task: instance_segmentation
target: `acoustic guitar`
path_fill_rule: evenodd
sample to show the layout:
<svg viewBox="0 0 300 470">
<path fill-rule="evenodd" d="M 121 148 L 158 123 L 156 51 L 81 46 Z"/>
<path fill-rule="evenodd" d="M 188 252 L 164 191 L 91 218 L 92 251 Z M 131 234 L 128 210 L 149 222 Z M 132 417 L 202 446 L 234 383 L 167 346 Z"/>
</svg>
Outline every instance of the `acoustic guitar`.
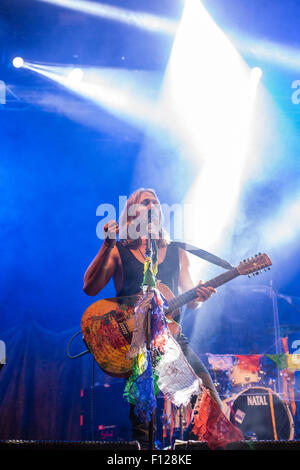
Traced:
<svg viewBox="0 0 300 470">
<path fill-rule="evenodd" d="M 97 301 L 87 308 L 82 317 L 81 324 L 81 328 L 84 340 L 89 350 L 102 370 L 109 375 L 116 377 L 126 377 L 130 376 L 132 369 L 132 359 L 127 359 L 126 356 L 129 351 L 134 327 L 135 306 L 141 293 L 134 295 L 121 297 L 109 298 Z M 259 274 L 260 271 L 272 265 L 270 258 L 265 254 L 258 254 L 251 258 L 243 261 L 238 266 L 227 271 L 203 284 L 205 286 L 211 286 L 216 288 L 241 275 Z M 167 325 L 172 335 L 176 337 L 181 329 L 180 325 L 172 319 L 179 313 L 179 308 L 197 298 L 197 287 L 190 290 L 176 297 L 166 285 L 158 282 L 156 287 L 160 291 L 167 301 L 168 305 L 165 310 L 165 315 L 168 320 Z"/>
</svg>

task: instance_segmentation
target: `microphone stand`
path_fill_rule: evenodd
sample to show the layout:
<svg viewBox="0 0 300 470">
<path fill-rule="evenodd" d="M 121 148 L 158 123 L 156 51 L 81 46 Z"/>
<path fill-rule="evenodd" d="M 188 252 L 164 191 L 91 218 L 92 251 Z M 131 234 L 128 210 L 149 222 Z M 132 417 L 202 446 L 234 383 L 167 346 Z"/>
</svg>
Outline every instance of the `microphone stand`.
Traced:
<svg viewBox="0 0 300 470">
<path fill-rule="evenodd" d="M 147 312 L 146 333 L 146 344 L 147 350 L 149 357 L 151 354 L 151 307 L 149 307 Z M 154 442 L 154 419 L 153 412 L 151 412 L 151 417 L 149 423 L 149 435 L 148 448 L 150 451 L 153 450 Z M 151 230 L 147 232 L 147 236 L 146 253 L 151 253 L 152 247 Z M 148 229 L 149 227 L 149 223 L 151 223 L 151 210 L 148 210 Z M 150 292 L 151 287 L 148 284 L 147 288 L 147 292 Z"/>
<path fill-rule="evenodd" d="M 147 333 L 146 331 L 147 339 L 147 350 L 150 356 L 151 352 L 151 308 L 149 308 L 147 314 Z M 153 412 L 151 412 L 151 417 L 149 423 L 149 442 L 148 446 L 149 450 L 153 450 L 154 438 L 154 421 Z"/>
</svg>

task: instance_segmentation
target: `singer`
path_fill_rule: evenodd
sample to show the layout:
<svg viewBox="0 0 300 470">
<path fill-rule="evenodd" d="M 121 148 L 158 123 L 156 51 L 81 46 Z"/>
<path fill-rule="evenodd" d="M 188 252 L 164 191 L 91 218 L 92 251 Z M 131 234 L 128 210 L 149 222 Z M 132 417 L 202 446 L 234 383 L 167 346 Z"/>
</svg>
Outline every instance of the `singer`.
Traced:
<svg viewBox="0 0 300 470">
<path fill-rule="evenodd" d="M 118 224 L 115 220 L 108 222 L 104 228 L 104 241 L 98 253 L 86 271 L 84 278 L 84 292 L 88 295 L 95 296 L 113 279 L 116 291 L 116 296 L 128 296 L 140 292 L 143 278 L 143 270 L 148 232 L 156 239 L 158 250 L 158 266 L 157 279 L 169 287 L 175 296 L 194 287 L 189 271 L 189 262 L 186 252 L 170 243 L 168 235 L 162 227 L 162 213 L 160 203 L 154 190 L 140 188 L 129 197 Z M 190 347 L 186 338 L 181 332 L 176 338 L 186 358 L 196 373 L 202 380 L 203 386 L 210 390 L 211 395 L 221 408 L 222 404 L 209 373 L 204 365 Z M 129 414 L 132 424 L 132 438 L 139 441 L 142 449 L 148 448 L 148 424 L 138 419 L 132 406 Z M 199 303 L 207 300 L 216 290 L 212 287 L 203 287 L 199 281 L 197 292 L 198 298 L 188 304 L 188 308 L 193 309 L 199 307 Z M 145 211 L 146 217 L 145 230 L 140 230 L 138 237 L 131 236 L 140 228 L 141 213 Z M 127 237 L 117 241 L 117 236 L 121 231 L 126 233 Z M 134 204 L 141 209 L 133 215 L 130 209 Z M 175 321 L 181 321 L 178 316 Z"/>
</svg>

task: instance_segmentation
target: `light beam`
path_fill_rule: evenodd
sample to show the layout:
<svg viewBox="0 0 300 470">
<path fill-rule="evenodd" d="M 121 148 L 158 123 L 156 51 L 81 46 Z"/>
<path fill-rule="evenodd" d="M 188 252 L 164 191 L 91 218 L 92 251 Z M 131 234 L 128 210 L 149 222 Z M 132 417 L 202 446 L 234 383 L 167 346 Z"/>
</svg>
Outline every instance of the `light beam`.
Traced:
<svg viewBox="0 0 300 470">
<path fill-rule="evenodd" d="M 199 0 L 187 0 L 174 43 L 166 75 L 163 97 L 166 112 L 172 117 L 171 124 L 173 134 L 178 140 L 183 158 L 189 159 L 194 167 L 195 180 L 184 201 L 193 207 L 192 219 L 186 222 L 185 239 L 205 249 L 220 250 L 235 216 L 245 168 L 251 123 L 257 88 L 262 73 L 256 68 L 251 72 L 249 67 L 242 59 L 233 45 L 212 19 Z"/>
<path fill-rule="evenodd" d="M 126 9 L 115 7 L 105 4 L 98 3 L 86 0 L 37 0 L 41 2 L 47 3 L 64 8 L 66 8 L 106 19 L 123 23 L 136 28 L 143 29 L 153 32 L 174 35 L 177 27 L 177 22 L 164 18 L 142 12 L 131 11 Z"/>
</svg>

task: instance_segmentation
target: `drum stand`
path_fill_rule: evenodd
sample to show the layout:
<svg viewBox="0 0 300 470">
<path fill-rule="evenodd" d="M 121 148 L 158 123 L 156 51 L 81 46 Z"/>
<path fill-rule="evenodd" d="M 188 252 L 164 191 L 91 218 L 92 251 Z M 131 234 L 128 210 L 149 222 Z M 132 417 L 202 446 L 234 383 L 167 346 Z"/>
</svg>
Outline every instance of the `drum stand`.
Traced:
<svg viewBox="0 0 300 470">
<path fill-rule="evenodd" d="M 273 282 L 271 279 L 270 285 L 271 283 L 270 292 L 270 297 L 272 301 L 273 309 L 274 334 L 275 336 L 275 350 L 277 355 L 281 354 L 283 353 L 283 349 L 281 340 L 280 335 L 280 327 L 278 309 L 277 296 L 275 291 L 273 288 Z M 279 367 L 277 370 L 277 390 L 280 396 L 281 396 L 283 392 L 283 388 L 282 377 L 281 378 Z"/>
<path fill-rule="evenodd" d="M 273 287 L 273 282 L 271 279 L 270 296 L 272 301 L 273 309 L 274 332 L 275 338 L 275 348 L 276 354 L 288 353 L 287 337 L 285 338 L 281 337 L 279 317 L 278 308 L 277 295 Z M 287 389 L 288 387 L 287 383 L 292 379 L 290 378 L 287 379 L 284 373 L 282 374 L 278 367 L 277 372 L 277 382 L 278 392 L 279 396 L 283 396 L 287 406 L 290 405 L 292 412 L 296 435 L 298 435 L 298 428 L 296 412 L 295 405 L 291 401 L 291 395 L 289 398 L 287 395 Z M 289 390 L 294 386 L 294 382 L 289 385 Z"/>
</svg>

